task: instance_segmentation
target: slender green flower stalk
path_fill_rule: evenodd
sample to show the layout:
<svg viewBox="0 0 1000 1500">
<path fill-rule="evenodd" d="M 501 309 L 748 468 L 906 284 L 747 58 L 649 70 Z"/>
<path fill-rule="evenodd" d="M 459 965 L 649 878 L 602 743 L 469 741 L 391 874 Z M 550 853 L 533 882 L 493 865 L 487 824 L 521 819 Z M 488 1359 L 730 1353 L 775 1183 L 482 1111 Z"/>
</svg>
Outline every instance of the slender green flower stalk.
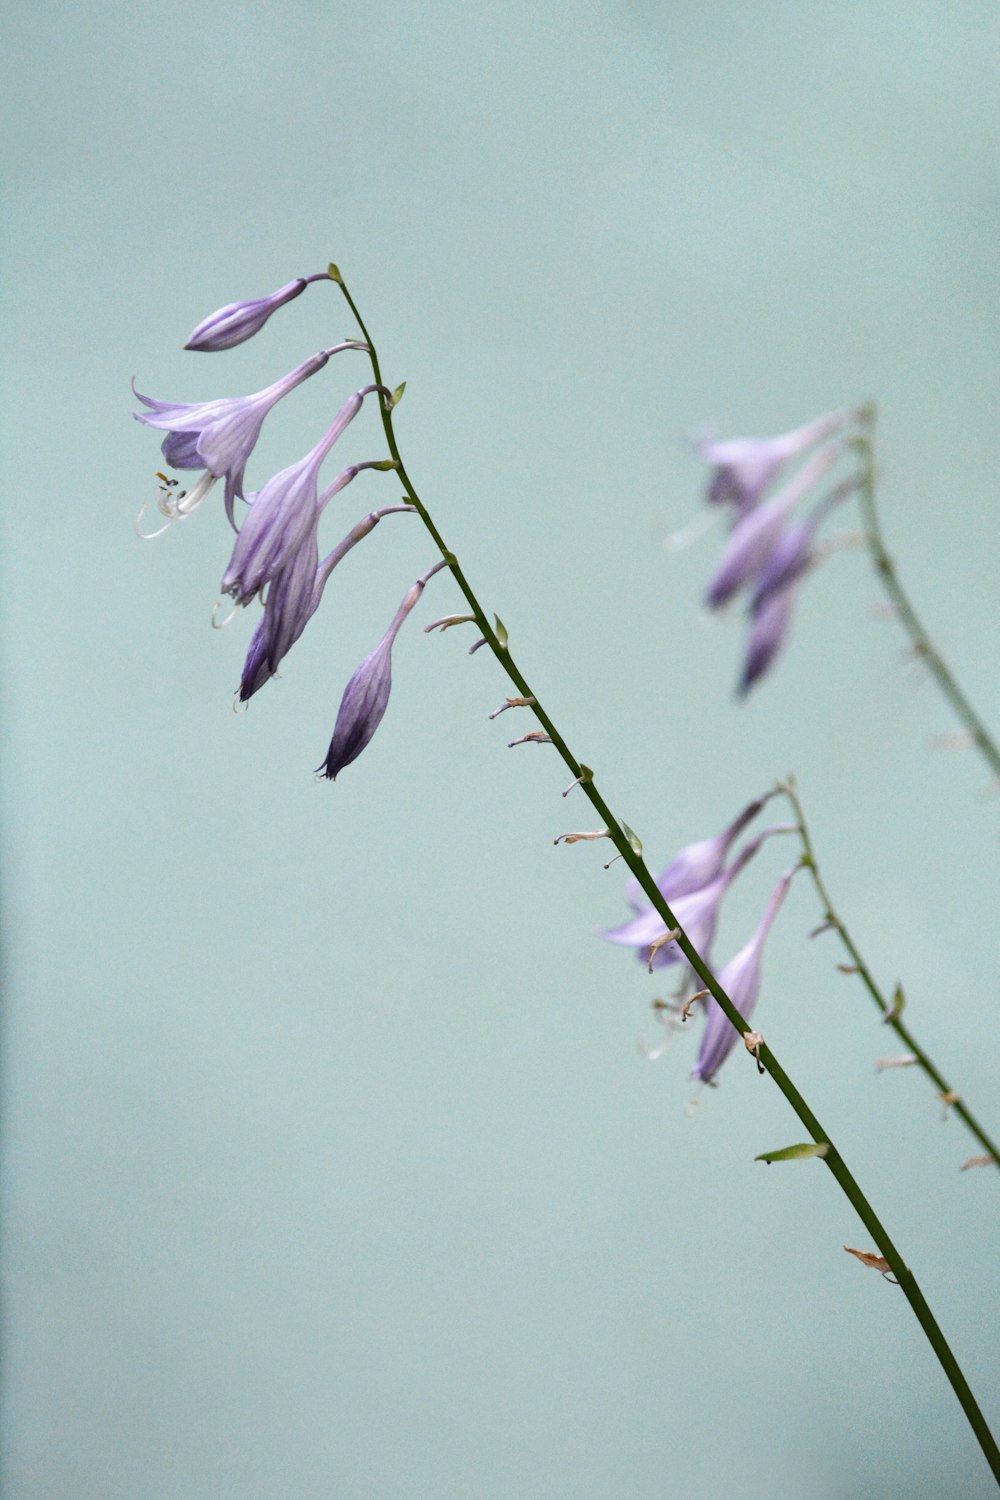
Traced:
<svg viewBox="0 0 1000 1500">
<path fill-rule="evenodd" d="M 902 585 L 893 560 L 885 545 L 876 505 L 876 461 L 875 438 L 876 408 L 872 404 L 861 411 L 864 433 L 855 440 L 862 463 L 860 503 L 867 543 L 878 575 L 900 622 L 910 637 L 915 654 L 924 663 L 967 731 L 970 740 L 986 761 L 995 777 L 1000 778 L 1000 748 L 959 686 L 951 671 L 931 640 Z"/>
<path fill-rule="evenodd" d="M 849 971 L 856 973 L 881 1012 L 885 1022 L 902 1041 L 914 1065 L 920 1067 L 934 1085 L 941 1101 L 961 1119 L 992 1160 L 992 1164 L 1000 1169 L 1000 1150 L 916 1039 L 902 1019 L 904 1000 L 902 988 L 898 984 L 891 1000 L 886 997 L 854 942 L 846 925 L 834 905 L 821 875 L 795 779 L 791 776 L 778 786 L 789 801 L 797 823 L 803 851 L 802 865 L 809 872 L 821 904 L 824 926 L 836 932 L 850 960 Z"/>
<path fill-rule="evenodd" d="M 393 425 L 393 411 L 402 390 L 398 387 L 392 398 L 380 393 L 380 408 L 387 445 L 406 494 L 406 503 L 414 507 L 441 553 L 484 640 L 515 687 L 518 699 L 527 699 L 544 735 L 557 751 L 600 820 L 598 836 L 610 840 L 668 929 L 677 929 L 676 945 L 760 1065 L 771 1077 L 819 1149 L 808 1148 L 825 1163 L 860 1218 L 903 1291 L 948 1378 L 996 1480 L 1000 1485 L 1000 1451 L 959 1365 L 919 1287 L 914 1276 L 823 1126 L 759 1033 L 754 1033 L 682 930 L 643 859 L 641 842 L 628 825 L 616 818 L 597 788 L 593 771 L 576 758 L 513 657 L 507 631 L 497 615 L 491 621 L 469 583 L 454 553 L 449 550 L 409 477 L 399 451 Z M 330 264 L 329 277 L 338 284 L 357 321 L 368 350 L 375 383 L 384 390 L 377 350 L 337 266 Z"/>
</svg>

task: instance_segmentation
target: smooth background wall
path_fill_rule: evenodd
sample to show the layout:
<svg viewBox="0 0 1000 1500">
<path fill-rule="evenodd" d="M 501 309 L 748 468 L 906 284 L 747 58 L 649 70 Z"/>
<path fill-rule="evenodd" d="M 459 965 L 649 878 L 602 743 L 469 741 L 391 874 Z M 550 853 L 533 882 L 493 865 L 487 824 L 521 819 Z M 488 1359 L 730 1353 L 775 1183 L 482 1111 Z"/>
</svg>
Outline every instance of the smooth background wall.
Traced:
<svg viewBox="0 0 1000 1500">
<path fill-rule="evenodd" d="M 686 439 L 709 421 L 722 433 L 772 433 L 845 402 L 880 401 L 883 518 L 903 574 L 973 699 L 997 728 L 997 11 L 993 4 L 594 3 L 112 4 L 45 6 L 10 16 L 7 41 L 3 368 L 6 1012 L 4 1022 L 5 1486 L 11 1500 L 372 1500 L 552 1500 L 989 1495 L 987 1469 L 900 1293 L 842 1252 L 866 1235 L 818 1162 L 765 1169 L 753 1155 L 801 1138 L 801 1126 L 741 1051 L 688 1118 L 695 1036 L 682 1035 L 656 1066 L 639 1055 L 663 981 L 594 935 L 625 918 L 624 877 L 599 846 L 553 847 L 555 835 L 593 822 L 549 749 L 506 750 L 514 714 L 489 722 L 506 682 L 460 631 L 427 637 L 421 627 L 459 602 L 439 577 L 398 640 L 393 698 L 377 740 L 335 785 L 315 783 L 344 683 L 434 554 L 417 521 L 389 520 L 342 566 L 312 627 L 246 716 L 229 711 L 252 619 L 208 629 L 229 542 L 220 502 L 146 545 L 131 529 L 161 461 L 156 435 L 132 422 L 129 377 L 158 398 L 195 400 L 256 390 L 352 327 L 334 287 L 317 285 L 229 355 L 183 354 L 185 336 L 210 310 L 339 261 L 372 325 L 390 382 L 409 381 L 396 426 L 413 477 L 566 735 L 660 866 L 790 769 L 797 771 L 827 876 L 879 978 L 906 982 L 913 1027 L 971 1103 L 997 1127 L 997 867 L 1000 808 L 980 763 L 930 746 L 955 723 L 876 606 L 878 585 L 863 553 L 842 551 L 808 585 L 787 657 L 744 707 L 732 699 L 742 635 L 737 616 L 707 623 L 699 603 L 722 533 L 673 553 L 666 538 L 698 513 L 705 476 Z M 915 1071 L 875 1074 L 874 1059 L 897 1050 L 829 938 L 808 943 L 817 903 L 800 881 L 772 939 L 758 1021 L 882 1210 L 995 1419 L 995 1173 L 957 1171 L 976 1147 Z M 364 367 L 347 354 L 274 413 L 247 476 L 252 488 L 310 447 Z M 719 959 L 748 936 L 790 849 L 764 853 L 726 907 Z M 392 477 L 365 474 L 337 503 L 326 537 L 399 494 Z M 340 449 L 344 462 L 382 456 L 376 412 L 365 411 Z"/>
</svg>

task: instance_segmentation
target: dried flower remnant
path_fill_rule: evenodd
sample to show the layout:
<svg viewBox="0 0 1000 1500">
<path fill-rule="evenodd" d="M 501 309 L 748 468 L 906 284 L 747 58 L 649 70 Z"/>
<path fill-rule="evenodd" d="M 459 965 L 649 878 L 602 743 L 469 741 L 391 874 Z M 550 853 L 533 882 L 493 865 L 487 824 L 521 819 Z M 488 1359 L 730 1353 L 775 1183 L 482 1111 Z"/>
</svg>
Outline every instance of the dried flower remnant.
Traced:
<svg viewBox="0 0 1000 1500">
<path fill-rule="evenodd" d="M 357 669 L 345 688 L 327 756 L 317 773 L 333 781 L 343 768 L 356 760 L 370 742 L 385 715 L 391 689 L 392 673 L 391 653 L 394 642 L 404 621 L 419 599 L 429 579 L 449 564 L 444 559 L 427 571 L 408 591 L 382 640 Z"/>
<path fill-rule="evenodd" d="M 972 1169 L 995 1165 L 995 1159 L 991 1154 L 974 1155 L 969 1158 L 963 1163 L 959 1169 L 962 1172 Z"/>
<path fill-rule="evenodd" d="M 866 1267 L 877 1270 L 888 1280 L 894 1284 L 898 1284 L 892 1274 L 892 1267 L 886 1258 L 873 1252 L 867 1252 L 844 1245 L 843 1249 L 861 1262 Z"/>
</svg>

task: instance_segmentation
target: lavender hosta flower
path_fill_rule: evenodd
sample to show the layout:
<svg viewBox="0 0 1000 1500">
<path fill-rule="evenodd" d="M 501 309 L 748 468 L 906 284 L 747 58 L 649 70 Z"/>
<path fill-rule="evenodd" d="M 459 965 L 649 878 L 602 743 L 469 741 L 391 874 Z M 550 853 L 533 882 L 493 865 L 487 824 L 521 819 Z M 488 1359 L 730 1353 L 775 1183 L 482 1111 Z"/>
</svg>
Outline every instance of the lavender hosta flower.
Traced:
<svg viewBox="0 0 1000 1500">
<path fill-rule="evenodd" d="M 800 864 L 789 869 L 780 879 L 758 928 L 748 943 L 727 963 L 718 976 L 719 983 L 743 1018 L 749 1020 L 758 1001 L 761 986 L 763 951 L 767 937 L 793 877 Z M 692 1077 L 708 1082 L 712 1080 L 738 1039 L 738 1033 L 713 997 L 709 1002 L 709 1013 Z"/>
<path fill-rule="evenodd" d="M 274 312 L 300 295 L 312 279 L 327 279 L 325 272 L 322 277 L 297 278 L 264 298 L 239 302 L 224 306 L 199 323 L 184 346 L 188 350 L 203 352 L 218 352 L 234 347 L 254 336 L 264 325 Z"/>
<path fill-rule="evenodd" d="M 771 792 L 749 803 L 733 821 L 716 837 L 686 845 L 656 879 L 657 888 L 668 904 L 703 887 L 721 873 L 729 847 L 775 793 Z M 649 909 L 649 900 L 635 876 L 631 876 L 626 887 L 626 899 L 637 913 Z"/>
<path fill-rule="evenodd" d="M 768 596 L 784 589 L 794 583 L 814 566 L 818 559 L 815 541 L 817 531 L 832 509 L 858 489 L 858 477 L 852 477 L 839 484 L 828 494 L 822 498 L 806 517 L 787 528 L 771 551 L 759 574 L 751 605 L 752 611 L 756 611 Z"/>
<path fill-rule="evenodd" d="M 318 523 L 318 518 L 329 492 L 321 502 L 318 491 L 318 473 L 330 450 L 360 410 L 365 396 L 373 391 L 387 392 L 385 386 L 369 385 L 356 392 L 345 402 L 328 430 L 308 454 L 276 475 L 252 498 L 249 512 L 240 528 L 230 561 L 221 583 L 222 592 L 231 595 L 238 605 L 245 605 L 289 564 Z"/>
<path fill-rule="evenodd" d="M 403 622 L 418 601 L 428 580 L 448 563 L 443 559 L 415 582 L 404 598 L 388 629 L 377 647 L 360 665 L 345 688 L 325 763 L 317 771 L 333 781 L 341 770 L 355 760 L 369 744 L 385 714 L 391 689 L 391 653 L 394 642 Z"/>
<path fill-rule="evenodd" d="M 820 442 L 842 431 L 854 417 L 853 411 L 841 410 L 822 415 L 792 431 L 765 439 L 739 438 L 720 441 L 705 439 L 697 440 L 694 445 L 699 454 L 713 469 L 707 493 L 708 502 L 716 504 L 732 504 L 740 514 L 756 505 L 767 488 L 789 462 Z"/>
<path fill-rule="evenodd" d="M 814 539 L 816 532 L 829 511 L 857 488 L 856 477 L 843 482 L 821 500 L 808 516 L 788 529 L 774 548 L 759 575 L 750 610 L 751 627 L 737 693 L 743 697 L 769 669 L 786 643 L 801 583 L 819 559 Z"/>
<path fill-rule="evenodd" d="M 132 413 L 138 422 L 168 432 L 161 449 L 168 464 L 173 468 L 205 470 L 195 488 L 177 506 L 169 521 L 182 519 L 194 511 L 220 477 L 225 477 L 225 506 L 229 521 L 234 524 L 234 503 L 237 496 L 242 497 L 245 468 L 269 410 L 286 394 L 325 366 L 330 357 L 341 350 L 367 347 L 349 340 L 337 346 L 318 352 L 272 385 L 247 397 L 224 398 L 202 403 L 167 403 L 145 396 L 132 385 L 136 396 L 150 411 Z"/>
<path fill-rule="evenodd" d="M 404 504 L 373 511 L 356 524 L 336 548 L 318 565 L 316 544 L 309 539 L 292 563 L 271 583 L 264 612 L 252 636 L 243 670 L 239 691 L 239 700 L 245 703 L 275 674 L 282 658 L 300 637 L 306 625 L 318 608 L 329 577 L 337 565 L 355 545 L 371 532 L 384 515 L 396 513 L 414 513 L 414 507 Z"/>
<path fill-rule="evenodd" d="M 773 834 L 787 832 L 792 825 L 781 824 L 762 831 L 742 849 L 729 868 L 722 871 L 702 887 L 669 903 L 677 923 L 700 956 L 707 961 L 716 929 L 723 899 L 730 886 L 758 851 L 764 841 Z M 674 943 L 654 949 L 650 946 L 668 931 L 659 912 L 651 906 L 620 927 L 600 933 L 607 941 L 636 949 L 640 961 L 655 968 L 667 967 L 683 961 L 683 955 Z"/>
<path fill-rule="evenodd" d="M 782 589 L 766 594 L 753 610 L 751 618 L 751 628 L 737 692 L 738 696 L 745 697 L 753 686 L 770 668 L 787 640 L 799 589 L 799 581 L 794 581 Z"/>
<path fill-rule="evenodd" d="M 779 544 L 791 513 L 806 493 L 817 484 L 843 454 L 843 444 L 830 442 L 813 454 L 785 486 L 770 499 L 745 512 L 738 520 L 730 535 L 720 564 L 706 594 L 706 604 L 711 608 L 717 608 L 729 601 L 735 594 L 752 583 L 766 566 L 774 550 Z"/>
</svg>

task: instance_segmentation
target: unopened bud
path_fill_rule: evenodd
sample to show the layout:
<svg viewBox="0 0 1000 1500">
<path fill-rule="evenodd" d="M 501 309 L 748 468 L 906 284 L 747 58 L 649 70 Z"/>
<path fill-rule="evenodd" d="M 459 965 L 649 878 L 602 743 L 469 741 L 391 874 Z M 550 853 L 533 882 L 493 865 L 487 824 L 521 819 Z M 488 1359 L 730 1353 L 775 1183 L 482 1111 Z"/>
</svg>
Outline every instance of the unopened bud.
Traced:
<svg viewBox="0 0 1000 1500">
<path fill-rule="evenodd" d="M 552 743 L 551 737 L 543 731 L 531 731 L 523 736 L 508 743 L 508 749 L 525 743 L 548 744 Z"/>
<path fill-rule="evenodd" d="M 597 831 L 589 832 L 575 832 L 558 836 L 553 842 L 555 846 L 561 843 L 572 844 L 582 841 L 591 841 L 610 837 L 607 829 Z"/>
</svg>

